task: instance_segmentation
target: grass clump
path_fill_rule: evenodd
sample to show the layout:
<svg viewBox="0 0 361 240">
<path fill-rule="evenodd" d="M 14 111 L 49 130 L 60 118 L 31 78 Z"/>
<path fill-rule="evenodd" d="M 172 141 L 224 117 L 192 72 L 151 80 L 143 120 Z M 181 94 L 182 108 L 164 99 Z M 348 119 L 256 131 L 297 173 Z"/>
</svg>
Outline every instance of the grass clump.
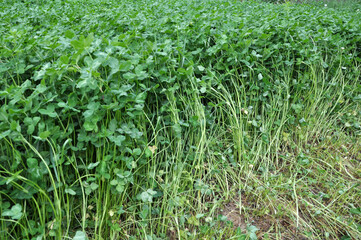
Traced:
<svg viewBox="0 0 361 240">
<path fill-rule="evenodd" d="M 0 42 L 0 239 L 7 239 L 304 239 L 358 239 L 361 232 L 360 143 L 361 99 L 360 70 L 361 54 L 360 13 L 342 8 L 329 8 L 312 4 L 277 4 L 220 0 L 194 1 L 90 1 L 27 1 L 14 3 L 6 0 L 1 7 Z"/>
</svg>

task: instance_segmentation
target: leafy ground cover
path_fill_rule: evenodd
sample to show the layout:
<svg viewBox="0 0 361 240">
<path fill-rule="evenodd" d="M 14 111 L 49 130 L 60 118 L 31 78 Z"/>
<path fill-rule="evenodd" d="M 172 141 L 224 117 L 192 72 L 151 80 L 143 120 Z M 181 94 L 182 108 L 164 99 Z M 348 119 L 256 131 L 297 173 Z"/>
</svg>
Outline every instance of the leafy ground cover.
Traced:
<svg viewBox="0 0 361 240">
<path fill-rule="evenodd" d="M 361 93 L 360 74 L 361 52 L 361 14 L 356 3 L 343 7 L 338 5 L 248 2 L 230 0 L 180 1 L 171 0 L 119 1 L 10 1 L 5 0 L 0 9 L 0 239 L 275 239 L 361 239 L 361 127 Z"/>
</svg>

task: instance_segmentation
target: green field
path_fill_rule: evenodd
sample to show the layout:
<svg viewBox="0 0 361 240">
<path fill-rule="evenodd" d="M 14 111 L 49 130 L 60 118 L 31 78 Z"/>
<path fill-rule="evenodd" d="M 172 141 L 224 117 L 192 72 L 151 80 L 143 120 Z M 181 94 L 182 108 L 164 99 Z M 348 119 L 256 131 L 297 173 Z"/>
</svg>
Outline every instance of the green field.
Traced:
<svg viewBox="0 0 361 240">
<path fill-rule="evenodd" d="M 145 0 L 141 1 L 119 0 L 2 0 L 0 9 L 0 239 L 40 240 L 45 239 L 101 240 L 136 239 L 156 240 L 161 239 L 251 239 L 361 239 L 361 3 L 356 1 L 276 2 L 225 0 Z"/>
</svg>

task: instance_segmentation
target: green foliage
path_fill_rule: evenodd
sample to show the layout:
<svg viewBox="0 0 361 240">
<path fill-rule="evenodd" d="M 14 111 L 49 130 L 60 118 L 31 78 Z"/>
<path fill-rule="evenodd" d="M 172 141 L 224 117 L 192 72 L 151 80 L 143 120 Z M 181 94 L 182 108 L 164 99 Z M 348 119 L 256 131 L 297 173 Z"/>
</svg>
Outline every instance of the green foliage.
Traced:
<svg viewBox="0 0 361 240">
<path fill-rule="evenodd" d="M 75 235 L 72 239 L 75 240 L 86 240 L 88 239 L 85 233 L 81 231 L 77 231 Z"/>
<path fill-rule="evenodd" d="M 227 166 L 240 167 L 239 172 L 253 164 L 257 171 L 266 172 L 278 167 L 278 162 L 265 163 L 263 158 L 278 159 L 281 143 L 306 142 L 310 126 L 318 126 L 333 118 L 343 134 L 360 137 L 360 112 L 361 88 L 359 82 L 361 57 L 360 12 L 307 4 L 272 4 L 231 0 L 181 1 L 165 0 L 149 1 L 105 1 L 99 0 L 35 1 L 5 1 L 0 7 L 0 189 L 1 219 L 0 239 L 24 239 L 61 238 L 85 239 L 89 237 L 108 239 L 123 239 L 139 235 L 155 240 L 159 234 L 169 234 L 168 225 L 184 228 L 177 231 L 177 235 L 197 238 L 196 234 L 184 230 L 188 225 L 212 229 L 214 222 L 204 223 L 203 216 L 188 200 L 195 198 L 206 201 L 216 196 L 216 188 L 212 183 Z M 314 162 L 302 151 L 295 157 L 296 169 L 310 168 Z M 236 235 L 256 240 L 260 229 L 249 224 L 245 231 Z M 356 205 L 347 210 L 351 217 L 358 218 L 360 206 Z M 205 170 L 208 159 L 216 159 L 217 164 Z"/>
<path fill-rule="evenodd" d="M 5 217 L 11 217 L 11 219 L 17 220 L 21 218 L 22 214 L 22 206 L 19 204 L 15 204 L 17 205 L 12 206 L 10 210 L 7 210 L 2 213 L 2 216 Z"/>
</svg>

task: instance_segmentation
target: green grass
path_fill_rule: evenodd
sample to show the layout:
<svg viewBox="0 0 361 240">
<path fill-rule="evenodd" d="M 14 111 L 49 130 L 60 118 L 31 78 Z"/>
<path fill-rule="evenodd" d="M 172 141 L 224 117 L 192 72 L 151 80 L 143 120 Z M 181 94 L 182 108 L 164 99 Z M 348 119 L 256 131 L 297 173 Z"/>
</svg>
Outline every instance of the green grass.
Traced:
<svg viewBox="0 0 361 240">
<path fill-rule="evenodd" d="M 176 1 L 172 0 L 142 1 L 29 1 L 20 2 L 6 1 L 0 7 L 0 141 L 0 239 L 252 239 L 360 239 L 361 233 L 361 113 L 360 56 L 361 38 L 361 13 L 357 10 L 360 4 L 352 1 L 342 4 L 334 2 L 294 3 L 276 4 L 254 1 L 213 0 L 199 1 Z"/>
</svg>

